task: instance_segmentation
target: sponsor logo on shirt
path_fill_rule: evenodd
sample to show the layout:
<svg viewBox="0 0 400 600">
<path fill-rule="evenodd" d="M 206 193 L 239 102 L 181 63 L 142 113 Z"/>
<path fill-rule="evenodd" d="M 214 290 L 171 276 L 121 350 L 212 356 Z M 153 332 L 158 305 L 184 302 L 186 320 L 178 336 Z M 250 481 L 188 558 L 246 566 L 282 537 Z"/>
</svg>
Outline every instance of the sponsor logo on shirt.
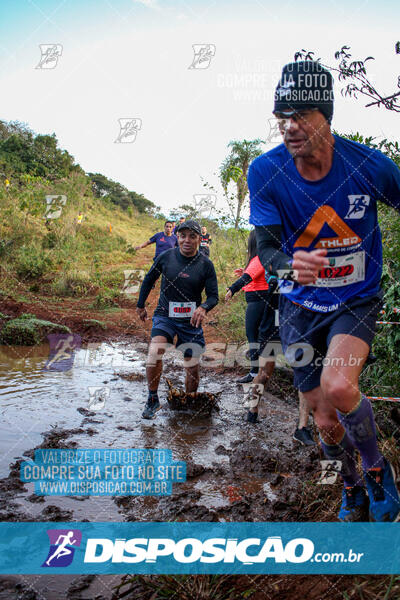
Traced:
<svg viewBox="0 0 400 600">
<path fill-rule="evenodd" d="M 370 195 L 348 195 L 349 204 L 349 208 L 347 213 L 344 219 L 360 219 L 364 217 L 366 208 L 370 205 Z"/>
<path fill-rule="evenodd" d="M 332 207 L 325 205 L 318 208 L 309 222 L 306 228 L 295 242 L 294 247 L 309 247 L 319 235 L 326 223 L 337 235 L 334 237 L 320 238 L 315 245 L 315 248 L 338 248 L 352 246 L 359 244 L 362 240 L 343 220 Z"/>
</svg>

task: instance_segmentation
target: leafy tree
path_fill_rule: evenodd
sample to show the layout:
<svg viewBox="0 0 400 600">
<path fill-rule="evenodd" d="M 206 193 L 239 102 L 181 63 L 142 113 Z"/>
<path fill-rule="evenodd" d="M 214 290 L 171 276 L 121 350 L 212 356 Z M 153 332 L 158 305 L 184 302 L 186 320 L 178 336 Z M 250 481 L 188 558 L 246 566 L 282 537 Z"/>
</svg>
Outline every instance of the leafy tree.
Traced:
<svg viewBox="0 0 400 600">
<path fill-rule="evenodd" d="M 121 207 L 124 210 L 128 210 L 128 208 L 134 206 L 138 211 L 143 213 L 146 212 L 153 213 L 157 208 L 154 203 L 144 197 L 143 194 L 139 194 L 133 191 L 129 191 L 126 187 L 119 183 L 114 181 L 99 173 L 90 173 L 87 175 L 91 178 L 93 192 L 96 197 L 102 198 L 106 198 L 116 205 Z"/>
<path fill-rule="evenodd" d="M 320 58 L 314 59 L 314 52 L 303 49 L 295 53 L 294 60 L 315 60 L 323 66 L 331 71 L 337 72 L 339 81 L 347 82 L 345 86 L 341 91 L 342 95 L 357 98 L 359 93 L 360 94 L 369 98 L 373 101 L 365 105 L 366 107 L 375 106 L 383 106 L 387 109 L 396 112 L 400 112 L 400 91 L 387 95 L 381 93 L 368 77 L 366 63 L 371 60 L 375 60 L 373 57 L 369 56 L 363 60 L 351 60 L 350 46 L 343 46 L 340 50 L 336 51 L 334 55 L 337 65 L 335 66 L 323 64 Z M 399 88 L 400 77 L 396 82 Z"/>
<path fill-rule="evenodd" d="M 180 217 L 184 217 L 187 219 L 195 219 L 198 217 L 195 206 L 190 204 L 182 204 L 177 208 L 170 211 L 170 217 L 176 222 Z"/>
<path fill-rule="evenodd" d="M 249 166 L 253 159 L 262 154 L 261 144 L 264 142 L 260 139 L 253 140 L 231 141 L 228 145 L 230 152 L 220 167 L 219 178 L 229 205 L 234 217 L 234 226 L 236 230 L 239 226 L 241 215 L 248 193 L 247 178 L 247 174 Z M 229 184 L 233 182 L 235 189 L 235 193 L 229 192 Z"/>
<path fill-rule="evenodd" d="M 27 189 L 27 182 L 29 177 L 42 178 L 46 181 L 52 181 L 66 178 L 73 173 L 85 174 L 82 168 L 74 162 L 74 158 L 65 150 L 59 149 L 56 135 L 37 135 L 25 124 L 17 121 L 11 122 L 0 121 L 0 176 L 13 178 L 19 181 L 22 188 Z M 118 182 L 114 182 L 103 175 L 98 174 L 89 174 L 92 184 L 94 194 L 98 197 L 106 197 L 113 203 L 125 210 L 136 208 L 139 212 L 152 214 L 159 209 L 142 194 L 129 190 Z M 27 210 L 27 204 L 28 200 L 24 200 L 23 208 Z M 31 209 L 36 211 L 36 205 L 35 206 Z"/>
<path fill-rule="evenodd" d="M 3 175 L 16 176 L 23 174 L 41 177 L 52 180 L 66 177 L 73 172 L 83 172 L 80 166 L 74 163 L 74 158 L 65 150 L 58 149 L 58 142 L 55 134 L 49 135 L 35 135 L 26 125 L 16 122 L 7 123 L 0 120 L 0 167 Z"/>
<path fill-rule="evenodd" d="M 8 122 L 0 120 L 0 141 L 4 141 L 13 134 L 16 134 L 23 138 L 33 136 L 33 131 L 29 128 L 27 124 L 17 121 L 12 121 Z"/>
<path fill-rule="evenodd" d="M 397 142 L 390 141 L 386 139 L 375 141 L 378 138 L 371 136 L 365 137 L 358 132 L 349 134 L 338 133 L 337 130 L 333 132 L 345 138 L 368 146 L 379 150 L 382 152 L 397 164 L 398 167 L 400 167 L 400 144 L 396 141 Z"/>
<path fill-rule="evenodd" d="M 147 199 L 143 194 L 139 194 L 133 191 L 128 192 L 131 203 L 135 206 L 138 211 L 142 213 L 145 212 L 152 214 L 156 214 L 154 213 L 161 208 L 156 206 L 153 202 Z"/>
</svg>

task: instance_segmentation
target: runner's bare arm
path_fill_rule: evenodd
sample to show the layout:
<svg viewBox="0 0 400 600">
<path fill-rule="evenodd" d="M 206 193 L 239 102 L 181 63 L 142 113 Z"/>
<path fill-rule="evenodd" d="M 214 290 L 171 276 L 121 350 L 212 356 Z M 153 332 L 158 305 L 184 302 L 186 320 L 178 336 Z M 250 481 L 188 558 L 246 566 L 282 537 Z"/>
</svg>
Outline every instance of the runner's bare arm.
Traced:
<svg viewBox="0 0 400 600">
<path fill-rule="evenodd" d="M 138 246 L 137 246 L 133 249 L 137 250 L 141 249 L 155 242 L 153 241 L 147 240 L 147 241 Z"/>
</svg>

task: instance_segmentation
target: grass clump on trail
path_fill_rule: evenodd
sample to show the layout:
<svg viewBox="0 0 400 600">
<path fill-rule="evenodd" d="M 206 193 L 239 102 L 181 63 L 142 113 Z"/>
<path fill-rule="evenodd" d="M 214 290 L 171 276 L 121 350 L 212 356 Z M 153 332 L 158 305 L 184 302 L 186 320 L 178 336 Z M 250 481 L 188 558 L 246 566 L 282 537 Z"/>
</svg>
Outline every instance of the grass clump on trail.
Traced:
<svg viewBox="0 0 400 600">
<path fill-rule="evenodd" d="M 29 346 L 39 344 L 49 332 L 72 333 L 68 327 L 45 320 L 39 319 L 34 315 L 26 313 L 21 315 L 15 319 L 7 321 L 0 331 L 0 342 L 4 344 Z"/>
</svg>

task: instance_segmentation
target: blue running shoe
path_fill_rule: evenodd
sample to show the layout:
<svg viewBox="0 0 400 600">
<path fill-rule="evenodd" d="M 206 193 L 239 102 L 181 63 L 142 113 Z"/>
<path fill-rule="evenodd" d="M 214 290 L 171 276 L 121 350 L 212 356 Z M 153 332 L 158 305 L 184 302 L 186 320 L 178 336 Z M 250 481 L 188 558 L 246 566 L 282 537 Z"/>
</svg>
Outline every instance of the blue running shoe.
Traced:
<svg viewBox="0 0 400 600">
<path fill-rule="evenodd" d="M 158 398 L 148 398 L 145 408 L 141 416 L 145 419 L 154 419 L 158 410 L 160 410 L 161 406 L 159 401 Z"/>
<path fill-rule="evenodd" d="M 369 499 L 364 486 L 353 486 L 351 487 L 344 487 L 342 494 L 342 503 L 338 517 L 339 520 L 343 522 L 356 522 L 369 521 Z"/>
<path fill-rule="evenodd" d="M 400 499 L 395 480 L 395 473 L 391 464 L 384 459 L 384 468 L 374 468 L 369 470 L 364 473 L 370 501 L 370 506 L 369 511 L 370 521 L 377 522 L 394 522 L 400 519 Z"/>
</svg>

